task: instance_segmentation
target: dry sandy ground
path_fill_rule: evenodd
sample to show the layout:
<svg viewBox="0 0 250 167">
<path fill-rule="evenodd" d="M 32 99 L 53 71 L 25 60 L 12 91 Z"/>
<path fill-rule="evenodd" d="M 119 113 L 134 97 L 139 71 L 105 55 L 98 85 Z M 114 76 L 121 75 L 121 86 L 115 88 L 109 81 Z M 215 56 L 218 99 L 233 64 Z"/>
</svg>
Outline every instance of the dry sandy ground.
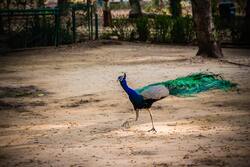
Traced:
<svg viewBox="0 0 250 167">
<path fill-rule="evenodd" d="M 130 43 L 93 42 L 93 43 L 18 52 L 0 57 L 0 113 L 0 166 L 84 166 L 88 167 L 95 166 L 222 166 L 250 166 L 250 75 L 250 59 L 249 50 L 231 49 L 224 49 L 225 57 L 223 61 L 195 58 L 197 47 L 181 46 L 172 46 Z M 131 87 L 136 88 L 147 84 L 183 76 L 199 71 L 208 71 L 221 74 L 224 78 L 239 84 L 239 91 L 231 91 L 227 92 L 215 90 L 184 98 L 178 97 L 169 97 L 154 104 L 152 108 L 157 133 L 147 132 L 151 127 L 150 118 L 147 111 L 141 111 L 139 121 L 134 123 L 127 129 L 121 127 L 122 123 L 130 118 L 135 118 L 135 114 L 127 97 L 116 80 L 118 75 L 122 72 L 127 72 L 128 83 Z"/>
</svg>

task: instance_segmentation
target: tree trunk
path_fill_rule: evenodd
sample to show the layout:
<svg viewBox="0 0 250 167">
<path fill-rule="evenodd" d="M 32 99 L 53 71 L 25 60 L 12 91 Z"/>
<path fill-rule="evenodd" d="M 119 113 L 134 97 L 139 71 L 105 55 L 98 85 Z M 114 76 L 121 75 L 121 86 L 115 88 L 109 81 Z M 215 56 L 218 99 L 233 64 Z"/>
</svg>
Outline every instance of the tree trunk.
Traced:
<svg viewBox="0 0 250 167">
<path fill-rule="evenodd" d="M 246 15 L 245 16 L 245 21 L 243 30 L 242 37 L 243 41 L 247 43 L 248 44 L 250 44 L 250 0 L 248 0 L 246 4 L 245 11 Z"/>
<path fill-rule="evenodd" d="M 69 0 L 58 0 L 58 4 L 60 16 L 59 20 L 60 24 L 60 30 L 61 34 L 62 32 L 68 34 L 72 31 L 72 21 L 71 12 L 69 8 Z"/>
<path fill-rule="evenodd" d="M 129 2 L 131 9 L 129 13 L 129 18 L 136 18 L 142 16 L 141 8 L 139 0 L 129 0 Z"/>
<path fill-rule="evenodd" d="M 181 2 L 180 4 L 181 0 L 170 0 L 170 11 L 173 17 L 178 17 L 182 15 L 182 11 Z"/>
<path fill-rule="evenodd" d="M 192 8 L 194 24 L 196 31 L 197 38 L 199 49 L 197 55 L 198 56 L 211 57 L 216 58 L 221 57 L 223 56 L 222 51 L 220 45 L 216 40 L 214 26 L 212 18 L 211 4 L 211 0 L 192 0 Z"/>
<path fill-rule="evenodd" d="M 246 9 L 246 18 L 248 18 L 249 20 L 250 16 L 250 0 L 247 0 Z"/>
<path fill-rule="evenodd" d="M 104 0 L 103 13 L 103 26 L 106 27 L 110 26 L 112 23 L 112 17 L 111 13 L 109 0 Z"/>
</svg>

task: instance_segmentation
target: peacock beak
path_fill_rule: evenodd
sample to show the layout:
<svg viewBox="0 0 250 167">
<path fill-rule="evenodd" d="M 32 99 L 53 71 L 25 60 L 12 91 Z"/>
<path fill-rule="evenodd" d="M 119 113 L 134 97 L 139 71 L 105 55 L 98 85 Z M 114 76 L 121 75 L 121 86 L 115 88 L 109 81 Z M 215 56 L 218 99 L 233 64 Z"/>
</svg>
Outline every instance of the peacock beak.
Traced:
<svg viewBox="0 0 250 167">
<path fill-rule="evenodd" d="M 117 82 L 121 82 L 120 81 L 121 76 L 120 75 L 117 79 Z"/>
</svg>

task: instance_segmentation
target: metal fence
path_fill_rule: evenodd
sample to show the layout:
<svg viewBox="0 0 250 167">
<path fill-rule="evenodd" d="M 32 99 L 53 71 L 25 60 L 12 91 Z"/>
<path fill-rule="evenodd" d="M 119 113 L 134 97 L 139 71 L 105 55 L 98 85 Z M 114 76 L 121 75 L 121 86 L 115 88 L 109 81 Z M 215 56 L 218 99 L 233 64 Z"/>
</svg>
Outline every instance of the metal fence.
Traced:
<svg viewBox="0 0 250 167">
<path fill-rule="evenodd" d="M 24 9 L 0 9 L 0 42 L 10 48 L 22 48 L 40 46 L 49 46 L 53 45 L 57 46 L 61 44 L 66 44 L 81 41 L 87 40 L 91 40 L 98 37 L 98 24 L 95 24 L 98 17 L 94 13 L 93 5 L 89 4 L 72 4 L 70 5 L 53 8 Z"/>
</svg>

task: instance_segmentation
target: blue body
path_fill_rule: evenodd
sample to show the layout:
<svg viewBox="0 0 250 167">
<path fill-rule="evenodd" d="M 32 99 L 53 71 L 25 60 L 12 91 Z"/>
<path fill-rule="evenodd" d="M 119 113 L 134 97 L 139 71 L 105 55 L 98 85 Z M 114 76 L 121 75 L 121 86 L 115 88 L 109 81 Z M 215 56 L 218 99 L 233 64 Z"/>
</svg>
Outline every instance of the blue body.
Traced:
<svg viewBox="0 0 250 167">
<path fill-rule="evenodd" d="M 157 101 L 156 100 L 150 99 L 144 100 L 143 96 L 139 94 L 134 90 L 130 88 L 127 84 L 126 80 L 124 78 L 120 83 L 125 92 L 128 94 L 130 100 L 133 105 L 135 110 L 140 109 L 146 108 L 150 108 L 152 106 L 153 102 Z"/>
</svg>

